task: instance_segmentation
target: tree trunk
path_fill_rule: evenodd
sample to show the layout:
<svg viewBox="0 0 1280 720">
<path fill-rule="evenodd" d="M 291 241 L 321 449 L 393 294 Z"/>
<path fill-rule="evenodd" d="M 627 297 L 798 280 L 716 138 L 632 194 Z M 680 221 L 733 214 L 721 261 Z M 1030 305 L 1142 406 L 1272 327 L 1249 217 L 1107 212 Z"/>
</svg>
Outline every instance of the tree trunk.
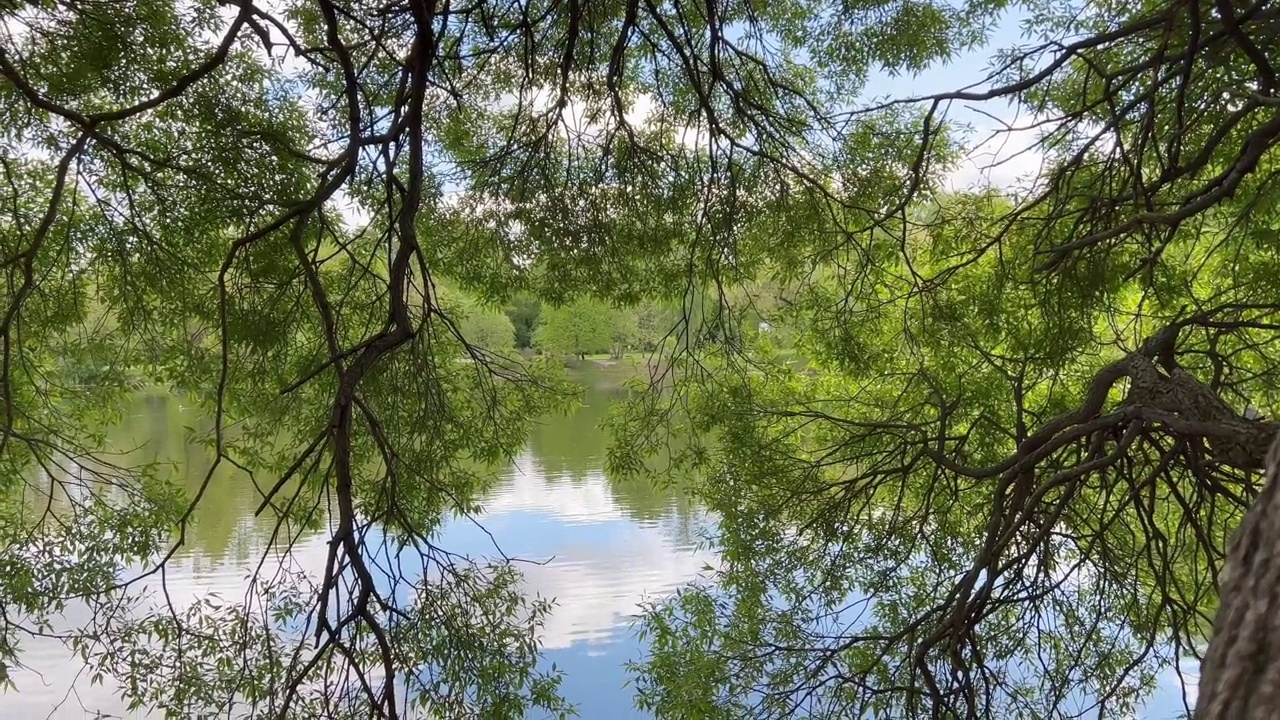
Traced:
<svg viewBox="0 0 1280 720">
<path fill-rule="evenodd" d="M 1280 438 L 1278 434 L 1266 455 L 1264 488 L 1244 518 L 1231 543 L 1220 584 L 1220 605 L 1214 623 L 1212 636 L 1202 663 L 1195 717 L 1201 720 L 1244 720 L 1280 718 L 1280 481 Z"/>
</svg>

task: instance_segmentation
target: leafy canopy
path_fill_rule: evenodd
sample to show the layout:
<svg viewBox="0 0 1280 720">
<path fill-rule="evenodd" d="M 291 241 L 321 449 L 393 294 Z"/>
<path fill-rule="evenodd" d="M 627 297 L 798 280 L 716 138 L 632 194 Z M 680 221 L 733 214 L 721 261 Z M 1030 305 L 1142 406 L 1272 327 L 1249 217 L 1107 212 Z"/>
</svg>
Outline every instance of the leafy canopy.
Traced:
<svg viewBox="0 0 1280 720">
<path fill-rule="evenodd" d="M 553 307 L 660 299 L 680 306 L 682 323 L 658 345 L 664 372 L 615 417 L 614 473 L 646 475 L 673 431 L 687 439 L 666 460 L 699 471 L 699 496 L 721 515 L 715 581 L 654 607 L 644 626 L 653 648 L 639 669 L 639 703 L 672 717 L 1025 716 L 1133 708 L 1168 662 L 1194 649 L 1212 607 L 1223 539 L 1257 490 L 1253 473 L 1277 424 L 1244 408 L 1274 408 L 1275 274 L 1276 12 L 1267 3 L 1018 3 L 1031 44 L 999 51 L 990 76 L 962 91 L 869 104 L 856 100 L 870 72 L 913 73 L 983 43 L 1007 1 L 814 3 L 485 0 L 474 3 L 284 0 L 280 3 L 51 0 L 0 5 L 0 329 L 1 477 L 0 668 L 19 661 L 22 642 L 71 602 L 88 604 L 95 621 L 64 635 L 95 671 L 116 677 L 129 700 L 186 715 L 226 706 L 290 717 L 403 717 L 412 707 L 441 716 L 520 717 L 533 708 L 566 713 L 556 676 L 537 667 L 536 627 L 548 604 L 522 595 L 515 566 L 462 559 L 433 544 L 433 532 L 449 515 L 474 513 L 486 486 L 484 467 L 518 451 L 532 418 L 565 406 L 571 396 L 552 363 L 521 361 L 444 294 L 446 280 L 490 308 L 527 293 Z M 147 602 L 142 591 L 186 537 L 193 511 L 225 466 L 252 473 L 287 560 L 259 572 L 246 599 L 177 612 Z M 215 459 L 200 485 L 183 494 L 155 467 L 121 469 L 97 457 L 99 431 L 143 381 L 186 392 L 215 419 L 203 437 Z M 964 149 L 952 106 L 992 100 L 1032 111 L 1044 167 L 1027 188 L 947 193 L 944 180 Z M 328 523 L 332 537 L 321 577 L 291 572 L 287 552 L 298 528 Z M 391 576 L 376 559 L 394 552 L 417 560 Z M 743 331 L 762 320 L 788 330 L 784 354 L 777 334 Z M 781 288 L 786 302 L 742 303 Z"/>
<path fill-rule="evenodd" d="M 781 353 L 771 337 L 703 347 L 678 362 L 666 395 L 639 395 L 615 419 L 614 471 L 644 474 L 638 459 L 657 450 L 674 417 L 706 443 L 679 460 L 700 471 L 700 494 L 722 518 L 714 542 L 724 562 L 708 580 L 651 607 L 641 627 L 654 649 L 636 668 L 640 704 L 662 716 L 739 717 L 1034 717 L 1133 714 L 1172 665 L 1194 673 L 1217 602 L 1217 580 L 1229 535 L 1259 490 L 1264 454 L 1276 431 L 1276 258 L 1276 16 L 1269 6 L 1089 3 L 1082 8 L 1029 7 L 1036 43 L 1002 52 L 997 70 L 973 88 L 918 99 L 930 113 L 899 176 L 910 198 L 887 192 L 880 224 L 866 229 L 847 206 L 800 229 L 778 217 L 752 216 L 755 232 L 778 239 L 761 272 L 794 283 L 791 300 L 771 314 L 793 331 L 794 352 Z M 1043 156 L 1043 168 L 1024 185 L 996 191 L 946 192 L 930 155 L 950 103 L 991 99 L 1034 111 L 1032 150 Z"/>
<path fill-rule="evenodd" d="M 547 308 L 539 317 L 539 324 L 534 333 L 534 343 L 536 347 L 557 353 L 584 356 L 588 354 L 607 352 L 617 354 L 637 337 L 637 329 L 634 315 L 627 310 L 615 308 L 587 298 L 582 298 L 564 306 Z"/>
</svg>

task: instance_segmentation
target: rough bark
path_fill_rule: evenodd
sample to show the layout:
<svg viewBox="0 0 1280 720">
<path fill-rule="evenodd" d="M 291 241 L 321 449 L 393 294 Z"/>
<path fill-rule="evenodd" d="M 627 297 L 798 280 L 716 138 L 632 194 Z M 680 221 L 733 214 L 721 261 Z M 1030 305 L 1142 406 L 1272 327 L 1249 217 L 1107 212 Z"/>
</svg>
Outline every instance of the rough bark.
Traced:
<svg viewBox="0 0 1280 720">
<path fill-rule="evenodd" d="M 1245 516 L 1232 541 L 1220 587 L 1220 605 L 1214 624 L 1212 636 L 1202 664 L 1195 718 L 1202 720 L 1240 720 L 1280 718 L 1280 487 L 1280 438 L 1279 434 L 1272 442 L 1265 461 L 1265 484 L 1260 494 Z"/>
</svg>

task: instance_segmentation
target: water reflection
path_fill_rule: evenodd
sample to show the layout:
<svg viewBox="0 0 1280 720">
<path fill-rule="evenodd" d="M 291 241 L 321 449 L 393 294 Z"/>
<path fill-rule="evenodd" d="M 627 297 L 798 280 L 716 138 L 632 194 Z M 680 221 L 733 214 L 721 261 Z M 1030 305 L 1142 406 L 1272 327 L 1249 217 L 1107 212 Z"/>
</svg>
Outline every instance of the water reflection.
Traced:
<svg viewBox="0 0 1280 720">
<path fill-rule="evenodd" d="M 549 661 L 568 673 L 563 690 L 585 717 L 634 717 L 623 663 L 638 658 L 640 649 L 628 629 L 639 602 L 668 593 L 695 577 L 711 557 L 694 548 L 706 518 L 679 492 L 657 489 L 646 483 L 620 483 L 608 479 L 602 471 L 607 440 L 598 427 L 617 391 L 598 386 L 585 393 L 581 409 L 567 417 L 548 419 L 537 426 L 526 449 L 499 478 L 484 502 L 483 528 L 467 519 L 455 521 L 443 530 L 442 547 L 477 556 L 505 555 L 534 562 L 522 565 L 528 591 L 557 601 L 541 637 Z M 224 465 L 214 473 L 182 552 L 171 561 L 165 580 L 170 597 L 180 608 L 210 593 L 231 601 L 241 598 L 271 536 L 273 521 L 252 516 L 258 499 L 249 481 Z M 18 691 L 0 698 L 0 717 L 73 719 L 101 713 L 115 717 L 145 717 L 140 713 L 129 713 L 109 686 L 93 686 L 57 640 L 37 639 L 24 642 L 23 659 L 28 667 L 12 674 Z M 200 431 L 208 421 L 184 409 L 170 395 L 154 394 L 140 397 L 127 419 L 106 436 L 119 464 L 159 461 L 173 464 L 177 478 L 193 493 L 211 466 L 206 449 L 188 440 L 187 426 Z M 294 546 L 294 562 L 309 574 L 320 575 L 325 561 L 327 533 L 319 529 L 303 535 Z M 87 621 L 83 609 L 71 608 L 64 619 L 67 628 Z"/>
<path fill-rule="evenodd" d="M 506 483 L 492 494 L 485 506 L 484 530 L 492 533 L 501 552 L 541 563 L 522 567 L 529 591 L 557 599 L 557 609 L 544 630 L 544 647 L 565 648 L 578 641 L 599 642 L 619 640 L 638 604 L 648 594 L 668 592 L 694 578 L 710 557 L 694 551 L 701 517 L 681 512 L 675 502 L 668 502 L 665 514 L 660 516 L 657 502 L 644 508 L 643 515 L 624 505 L 600 472 L 568 482 L 542 473 L 530 452 L 518 459 Z M 467 523 L 456 523 L 446 530 L 443 544 L 475 554 L 491 553 L 494 545 L 480 528 Z"/>
<path fill-rule="evenodd" d="M 547 660 L 566 672 L 563 690 L 585 718 L 637 718 L 623 663 L 638 658 L 642 650 L 628 629 L 639 602 L 666 594 L 694 578 L 712 557 L 693 548 L 707 519 L 684 495 L 642 483 L 617 483 L 602 472 L 607 440 L 597 427 L 617 393 L 598 381 L 583 397 L 583 407 L 568 417 L 545 420 L 535 428 L 525 451 L 503 472 L 484 502 L 483 528 L 462 519 L 444 528 L 441 546 L 478 556 L 503 554 L 541 563 L 522 565 L 528 591 L 557 601 L 541 637 Z M 180 608 L 210 593 L 232 601 L 241 597 L 271 535 L 272 521 L 253 517 L 258 498 L 247 480 L 223 466 L 214 474 L 182 554 L 173 559 L 166 580 L 170 596 Z M 92 687 L 58 641 L 26 640 L 23 658 L 30 669 L 13 674 L 19 692 L 0 696 L 0 718 L 86 718 L 98 711 L 118 717 L 140 718 L 142 713 L 127 713 L 111 687 Z M 123 454 L 120 463 L 154 461 L 170 462 L 189 492 L 195 490 L 210 466 L 205 448 L 188 441 L 187 426 L 206 430 L 208 421 L 184 409 L 166 394 L 141 397 L 125 422 L 107 434 L 110 447 Z M 1174 718 L 1182 713 L 1182 691 L 1177 673 L 1170 667 L 1158 678 L 1159 690 L 1139 715 L 1146 718 Z M 325 561 L 327 534 L 319 528 L 301 537 L 294 547 L 294 560 L 301 568 L 318 577 Z M 83 624 L 88 618 L 72 606 L 64 619 L 67 626 Z M 1194 703 L 1194 675 L 1185 690 Z"/>
</svg>

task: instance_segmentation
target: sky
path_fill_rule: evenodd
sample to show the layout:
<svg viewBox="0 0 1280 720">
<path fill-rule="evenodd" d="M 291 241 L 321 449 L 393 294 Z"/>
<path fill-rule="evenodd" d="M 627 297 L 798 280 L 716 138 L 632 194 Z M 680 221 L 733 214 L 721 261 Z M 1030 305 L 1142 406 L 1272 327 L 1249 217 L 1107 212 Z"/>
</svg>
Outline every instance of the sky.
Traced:
<svg viewBox="0 0 1280 720">
<path fill-rule="evenodd" d="M 1040 170 L 1043 155 L 1034 149 L 1037 131 L 1002 128 L 1002 123 L 1013 128 L 1029 124 L 1031 119 L 1025 110 L 1021 112 L 1002 101 L 983 103 L 953 103 L 946 113 L 950 119 L 970 125 L 973 130 L 973 145 L 966 160 L 947 180 L 953 190 L 969 189 L 988 184 L 999 187 L 1007 187 L 1017 184 L 1019 180 Z M 864 94 L 864 100 L 925 96 L 964 88 L 986 77 L 989 72 L 990 59 L 995 51 L 1026 43 L 1019 25 L 1027 15 L 1022 8 L 1015 8 L 1001 14 L 985 46 L 959 55 L 948 63 L 937 65 L 916 76 L 896 77 L 880 71 L 869 79 Z"/>
</svg>

